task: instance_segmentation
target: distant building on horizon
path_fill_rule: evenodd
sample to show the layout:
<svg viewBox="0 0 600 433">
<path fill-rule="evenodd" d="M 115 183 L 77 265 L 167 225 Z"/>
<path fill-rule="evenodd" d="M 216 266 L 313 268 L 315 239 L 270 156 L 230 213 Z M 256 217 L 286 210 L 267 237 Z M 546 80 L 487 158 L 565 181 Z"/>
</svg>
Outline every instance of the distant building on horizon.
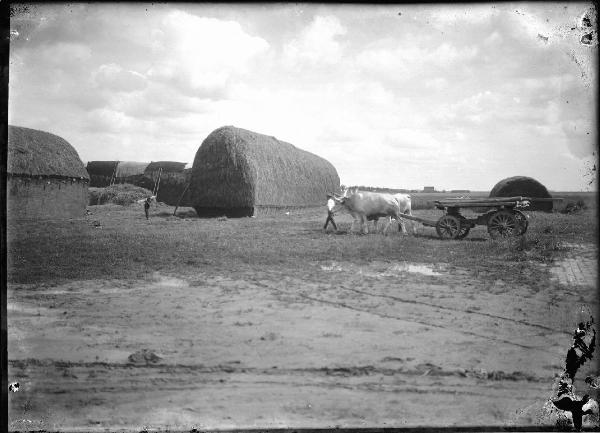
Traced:
<svg viewBox="0 0 600 433">
<path fill-rule="evenodd" d="M 431 193 L 435 192 L 435 187 L 433 186 L 425 186 L 422 192 L 425 193 Z"/>
</svg>

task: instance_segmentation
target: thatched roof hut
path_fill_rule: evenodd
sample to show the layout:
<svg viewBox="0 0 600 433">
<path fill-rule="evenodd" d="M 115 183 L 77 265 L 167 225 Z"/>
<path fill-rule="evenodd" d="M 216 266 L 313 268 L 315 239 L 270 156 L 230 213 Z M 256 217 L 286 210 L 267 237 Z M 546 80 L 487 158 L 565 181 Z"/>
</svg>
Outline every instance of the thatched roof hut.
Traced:
<svg viewBox="0 0 600 433">
<path fill-rule="evenodd" d="M 89 181 L 89 176 L 76 150 L 63 138 L 47 132 L 21 127 L 9 125 L 8 130 L 7 174 L 24 177 L 39 176 L 67 179 L 72 178 Z"/>
<path fill-rule="evenodd" d="M 535 198 L 552 198 L 545 186 L 533 178 L 524 176 L 514 176 L 502 180 L 493 187 L 490 193 L 489 197 L 504 197 L 521 196 Z M 552 211 L 553 205 L 553 201 L 535 202 L 534 200 L 526 210 L 531 210 Z"/>
<path fill-rule="evenodd" d="M 336 191 L 339 187 L 339 177 L 333 165 L 324 159 L 273 137 L 230 126 L 226 126 L 215 130 L 204 140 L 196 154 L 192 170 L 190 191 L 192 204 L 199 216 L 251 216 L 271 209 L 304 207 L 324 205 L 327 192 Z"/>
<path fill-rule="evenodd" d="M 9 218 L 70 218 L 83 216 L 87 202 L 89 176 L 76 150 L 64 138 L 42 131 L 9 125 L 8 130 L 7 177 L 7 206 Z"/>
</svg>

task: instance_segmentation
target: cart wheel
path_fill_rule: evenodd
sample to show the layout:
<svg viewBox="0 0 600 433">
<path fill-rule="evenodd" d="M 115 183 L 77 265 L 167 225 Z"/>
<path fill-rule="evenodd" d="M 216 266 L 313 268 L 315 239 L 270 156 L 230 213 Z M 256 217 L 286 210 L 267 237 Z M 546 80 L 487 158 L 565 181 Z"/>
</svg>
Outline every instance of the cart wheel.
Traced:
<svg viewBox="0 0 600 433">
<path fill-rule="evenodd" d="M 526 215 L 519 211 L 514 211 L 515 216 L 520 226 L 520 230 L 518 234 L 518 235 L 522 235 L 527 231 L 528 225 L 528 219 Z"/>
<path fill-rule="evenodd" d="M 501 210 L 496 212 L 489 218 L 487 226 L 488 226 L 488 232 L 493 239 L 518 235 L 521 234 L 521 226 L 514 213 L 506 210 Z"/>
<path fill-rule="evenodd" d="M 440 218 L 436 224 L 436 230 L 440 238 L 452 239 L 456 239 L 461 233 L 461 226 L 459 218 L 451 215 L 445 215 Z"/>
</svg>

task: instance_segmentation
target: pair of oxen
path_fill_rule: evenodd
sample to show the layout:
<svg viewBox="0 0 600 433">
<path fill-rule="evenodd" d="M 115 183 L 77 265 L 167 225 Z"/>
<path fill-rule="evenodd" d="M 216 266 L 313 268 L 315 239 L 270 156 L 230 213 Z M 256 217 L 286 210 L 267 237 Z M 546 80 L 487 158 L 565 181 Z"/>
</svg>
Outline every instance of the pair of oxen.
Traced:
<svg viewBox="0 0 600 433">
<path fill-rule="evenodd" d="M 361 233 L 368 234 L 368 221 L 375 221 L 375 231 L 377 228 L 379 218 L 386 218 L 386 223 L 382 233 L 386 234 L 393 218 L 399 223 L 399 229 L 403 234 L 407 233 L 403 219 L 403 215 L 407 215 L 412 216 L 410 195 L 401 193 L 395 194 L 372 192 L 360 191 L 356 189 L 351 190 L 345 189 L 342 195 L 336 194 L 332 194 L 336 204 L 334 212 L 344 209 L 353 217 L 353 222 L 350 229 L 352 232 L 356 223 L 360 223 Z M 416 233 L 415 222 L 411 223 L 414 235 Z"/>
</svg>

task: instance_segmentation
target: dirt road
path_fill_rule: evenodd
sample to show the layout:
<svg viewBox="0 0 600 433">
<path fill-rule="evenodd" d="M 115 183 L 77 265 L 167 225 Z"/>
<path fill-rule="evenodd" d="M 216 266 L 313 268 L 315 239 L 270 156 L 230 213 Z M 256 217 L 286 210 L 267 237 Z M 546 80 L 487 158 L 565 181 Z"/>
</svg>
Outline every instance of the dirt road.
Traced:
<svg viewBox="0 0 600 433">
<path fill-rule="evenodd" d="M 220 429 L 228 428 L 492 425 L 552 423 L 541 417 L 555 377 L 562 372 L 564 358 L 581 307 L 598 308 L 596 286 L 579 283 L 577 290 L 557 278 L 545 289 L 475 279 L 465 269 L 379 261 L 366 263 L 316 262 L 306 272 L 272 268 L 222 274 L 201 272 L 187 275 L 153 274 L 143 281 L 121 280 L 74 281 L 60 285 L 10 285 L 8 290 L 9 382 L 19 381 L 20 391 L 9 396 L 9 427 L 13 430 L 34 429 L 63 430 Z M 583 391 L 583 379 L 594 367 L 587 364 L 580 372 L 576 386 Z"/>
</svg>

